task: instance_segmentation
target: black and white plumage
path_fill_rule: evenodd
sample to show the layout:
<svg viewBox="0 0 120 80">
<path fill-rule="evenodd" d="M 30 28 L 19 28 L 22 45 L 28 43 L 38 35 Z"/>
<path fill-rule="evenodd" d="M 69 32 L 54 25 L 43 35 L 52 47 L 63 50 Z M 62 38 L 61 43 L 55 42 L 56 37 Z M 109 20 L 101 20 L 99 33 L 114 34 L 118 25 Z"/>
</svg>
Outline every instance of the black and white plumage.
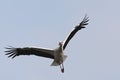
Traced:
<svg viewBox="0 0 120 80">
<path fill-rule="evenodd" d="M 64 68 L 63 63 L 67 56 L 63 54 L 65 53 L 63 52 L 65 49 L 68 43 L 77 32 L 83 28 L 85 28 L 85 25 L 88 25 L 88 22 L 89 20 L 87 16 L 85 16 L 83 20 L 79 25 L 75 26 L 68 36 L 67 37 L 63 42 L 59 42 L 59 47 L 55 49 L 51 49 L 37 48 L 32 47 L 18 48 L 11 47 L 5 48 L 9 50 L 5 51 L 7 53 L 5 54 L 9 56 L 7 57 L 12 57 L 13 58 L 17 56 L 24 55 L 34 55 L 43 57 L 53 59 L 54 60 L 52 64 L 50 65 L 52 66 L 56 66 L 60 65 L 61 71 L 64 72 Z"/>
</svg>

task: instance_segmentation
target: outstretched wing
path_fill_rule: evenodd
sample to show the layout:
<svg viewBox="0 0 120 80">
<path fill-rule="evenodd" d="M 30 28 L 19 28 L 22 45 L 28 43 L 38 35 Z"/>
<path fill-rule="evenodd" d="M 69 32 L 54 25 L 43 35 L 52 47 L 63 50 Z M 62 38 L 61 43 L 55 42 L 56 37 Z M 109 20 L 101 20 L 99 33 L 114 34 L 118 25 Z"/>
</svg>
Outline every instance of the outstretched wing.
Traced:
<svg viewBox="0 0 120 80">
<path fill-rule="evenodd" d="M 85 25 L 88 25 L 88 20 L 89 22 L 88 16 L 87 18 L 86 14 L 82 22 L 78 25 L 74 27 L 74 28 L 63 42 L 63 49 L 65 49 L 68 43 L 71 39 L 76 33 L 77 32 L 83 28 L 85 28 Z"/>
<path fill-rule="evenodd" d="M 47 49 L 35 48 L 30 47 L 32 48 L 27 47 L 23 48 L 19 48 L 9 47 L 10 48 L 5 48 L 9 50 L 5 51 L 7 53 L 5 54 L 9 56 L 7 57 L 12 57 L 13 58 L 17 56 L 24 55 L 34 55 L 48 58 L 54 59 L 54 50 Z"/>
</svg>

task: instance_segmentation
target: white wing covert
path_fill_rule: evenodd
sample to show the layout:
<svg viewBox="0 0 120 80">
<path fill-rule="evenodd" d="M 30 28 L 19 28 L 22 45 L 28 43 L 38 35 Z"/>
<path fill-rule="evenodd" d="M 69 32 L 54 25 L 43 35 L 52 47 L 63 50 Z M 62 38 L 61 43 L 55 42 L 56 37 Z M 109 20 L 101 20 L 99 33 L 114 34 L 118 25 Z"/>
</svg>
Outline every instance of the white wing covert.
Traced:
<svg viewBox="0 0 120 80">
<path fill-rule="evenodd" d="M 77 32 L 83 28 L 84 28 L 86 27 L 84 26 L 89 24 L 87 23 L 89 20 L 87 16 L 85 15 L 84 19 L 83 20 L 79 25 L 75 26 L 68 36 L 67 37 L 63 42 L 63 51 L 65 49 L 68 43 Z"/>
</svg>

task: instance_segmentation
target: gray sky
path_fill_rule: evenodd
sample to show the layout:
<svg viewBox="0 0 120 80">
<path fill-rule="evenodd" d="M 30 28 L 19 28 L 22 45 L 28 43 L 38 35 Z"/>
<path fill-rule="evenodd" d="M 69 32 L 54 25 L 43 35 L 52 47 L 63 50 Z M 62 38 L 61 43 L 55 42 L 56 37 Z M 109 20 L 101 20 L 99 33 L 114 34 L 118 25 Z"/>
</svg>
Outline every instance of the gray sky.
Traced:
<svg viewBox="0 0 120 80">
<path fill-rule="evenodd" d="M 0 54 L 1 52 L 0 59 L 0 80 L 120 80 L 120 35 L 119 37 L 120 31 L 120 24 L 119 20 L 120 18 L 120 0 L 59 0 L 61 1 L 53 0 L 1 0 L 0 3 Z M 50 48 L 55 48 L 58 46 L 58 42 L 64 40 L 73 27 L 77 25 L 83 18 L 86 13 L 89 17 L 90 21 L 88 26 L 77 33 L 67 46 L 65 53 L 68 57 L 64 64 L 65 66 L 65 72 L 63 75 L 60 71 L 59 67 L 53 67 L 49 66 L 52 62 L 52 60 L 40 57 L 32 56 L 20 56 L 13 59 L 8 58 L 4 55 L 5 47 L 10 45 L 14 47 L 26 47 L 30 46 Z"/>
</svg>

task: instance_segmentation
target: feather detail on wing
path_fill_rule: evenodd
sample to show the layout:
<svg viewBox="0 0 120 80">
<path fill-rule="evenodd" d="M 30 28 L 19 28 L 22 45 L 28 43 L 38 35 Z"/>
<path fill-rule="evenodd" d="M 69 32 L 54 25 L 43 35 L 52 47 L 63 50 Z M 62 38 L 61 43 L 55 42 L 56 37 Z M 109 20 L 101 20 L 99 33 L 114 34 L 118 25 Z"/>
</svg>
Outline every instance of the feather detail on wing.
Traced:
<svg viewBox="0 0 120 80">
<path fill-rule="evenodd" d="M 86 14 L 83 20 L 79 25 L 75 26 L 68 36 L 67 37 L 63 42 L 63 51 L 65 49 L 68 43 L 77 32 L 83 28 L 85 28 L 85 25 L 88 25 L 88 23 L 89 20 Z"/>
<path fill-rule="evenodd" d="M 12 57 L 13 58 L 20 55 L 34 55 L 48 58 L 54 59 L 54 50 L 47 49 L 35 48 L 30 47 L 20 48 L 8 47 L 10 48 L 5 48 L 9 50 L 5 51 L 7 53 L 5 54 L 9 56 L 7 57 Z"/>
</svg>

